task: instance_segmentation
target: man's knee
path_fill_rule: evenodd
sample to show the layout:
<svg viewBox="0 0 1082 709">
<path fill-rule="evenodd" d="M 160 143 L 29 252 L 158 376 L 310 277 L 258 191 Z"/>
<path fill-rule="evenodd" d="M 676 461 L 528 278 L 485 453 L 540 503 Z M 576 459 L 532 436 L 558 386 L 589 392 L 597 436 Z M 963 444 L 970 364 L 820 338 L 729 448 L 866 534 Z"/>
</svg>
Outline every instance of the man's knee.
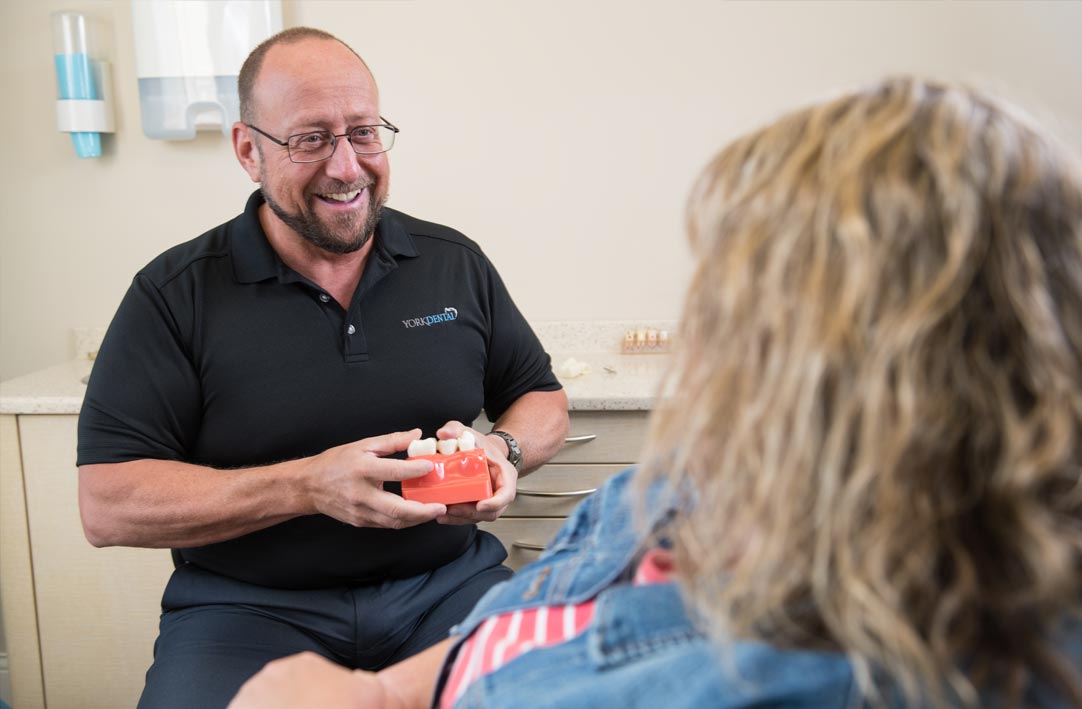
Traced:
<svg viewBox="0 0 1082 709">
<path fill-rule="evenodd" d="M 267 662 L 306 650 L 334 659 L 329 651 L 305 633 L 277 619 L 266 617 L 239 607 L 216 607 L 177 610 L 163 614 L 153 663 L 147 672 L 146 683 L 139 705 L 139 709 L 165 709 L 185 707 L 225 707 L 246 680 L 259 671 Z"/>
</svg>

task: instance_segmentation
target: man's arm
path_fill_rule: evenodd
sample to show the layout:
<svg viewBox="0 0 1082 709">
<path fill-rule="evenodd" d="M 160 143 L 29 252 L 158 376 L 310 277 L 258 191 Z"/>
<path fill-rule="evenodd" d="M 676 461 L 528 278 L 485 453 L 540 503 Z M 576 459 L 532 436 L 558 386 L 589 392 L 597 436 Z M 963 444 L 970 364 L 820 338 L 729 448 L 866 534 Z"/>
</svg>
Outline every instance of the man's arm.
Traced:
<svg viewBox="0 0 1082 709">
<path fill-rule="evenodd" d="M 128 546 L 166 548 L 194 547 L 230 539 L 300 516 L 321 513 L 355 526 L 401 528 L 426 522 L 447 513 L 444 504 L 411 502 L 382 489 L 382 482 L 419 477 L 432 469 L 429 461 L 404 461 L 381 457 L 403 450 L 421 434 L 418 429 L 366 439 L 330 449 L 316 456 L 262 467 L 222 470 L 171 461 L 145 459 L 122 463 L 84 465 L 79 468 L 79 504 L 85 535 L 94 546 Z"/>
<path fill-rule="evenodd" d="M 507 432 L 515 438 L 522 450 L 522 463 L 520 475 L 524 475 L 538 468 L 550 459 L 562 448 L 569 430 L 568 401 L 565 391 L 561 389 L 556 391 L 539 391 L 529 392 L 515 400 L 494 424 L 493 429 Z M 497 436 L 488 436 L 494 440 L 506 456 L 509 452 L 506 442 Z"/>
</svg>

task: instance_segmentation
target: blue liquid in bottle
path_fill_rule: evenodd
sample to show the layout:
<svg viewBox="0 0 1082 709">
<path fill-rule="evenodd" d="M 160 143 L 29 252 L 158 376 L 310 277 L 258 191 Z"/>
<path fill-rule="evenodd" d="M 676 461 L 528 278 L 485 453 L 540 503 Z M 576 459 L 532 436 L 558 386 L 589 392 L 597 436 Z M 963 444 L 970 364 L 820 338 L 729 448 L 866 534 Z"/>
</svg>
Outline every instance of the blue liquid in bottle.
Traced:
<svg viewBox="0 0 1082 709">
<path fill-rule="evenodd" d="M 54 55 L 60 98 L 64 100 L 94 100 L 100 97 L 94 78 L 91 61 L 88 55 L 84 53 Z M 70 133 L 77 155 L 81 158 L 101 156 L 101 145 L 100 134 L 96 132 L 74 132 Z"/>
</svg>

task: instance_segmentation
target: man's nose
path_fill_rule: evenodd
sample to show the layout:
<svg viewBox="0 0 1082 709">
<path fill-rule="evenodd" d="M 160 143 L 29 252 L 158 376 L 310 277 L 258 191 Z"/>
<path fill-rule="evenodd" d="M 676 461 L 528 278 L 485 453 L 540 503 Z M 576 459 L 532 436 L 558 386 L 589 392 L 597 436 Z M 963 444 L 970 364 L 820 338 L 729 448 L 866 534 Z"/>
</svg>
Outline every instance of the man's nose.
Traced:
<svg viewBox="0 0 1082 709">
<path fill-rule="evenodd" d="M 354 183 L 362 172 L 359 162 L 359 156 L 354 150 L 347 136 L 337 139 L 331 156 L 327 160 L 326 171 L 328 175 L 346 183 Z"/>
</svg>

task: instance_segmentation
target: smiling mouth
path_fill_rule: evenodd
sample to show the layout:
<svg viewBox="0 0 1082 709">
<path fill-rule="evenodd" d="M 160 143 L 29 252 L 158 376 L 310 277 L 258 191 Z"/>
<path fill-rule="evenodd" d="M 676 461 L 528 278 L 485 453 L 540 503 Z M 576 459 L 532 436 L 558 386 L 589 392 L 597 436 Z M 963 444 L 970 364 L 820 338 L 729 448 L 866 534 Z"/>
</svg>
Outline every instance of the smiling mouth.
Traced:
<svg viewBox="0 0 1082 709">
<path fill-rule="evenodd" d="M 358 188 L 351 191 L 330 193 L 315 193 L 315 196 L 325 202 L 335 204 L 347 204 L 358 199 L 365 188 Z"/>
</svg>

